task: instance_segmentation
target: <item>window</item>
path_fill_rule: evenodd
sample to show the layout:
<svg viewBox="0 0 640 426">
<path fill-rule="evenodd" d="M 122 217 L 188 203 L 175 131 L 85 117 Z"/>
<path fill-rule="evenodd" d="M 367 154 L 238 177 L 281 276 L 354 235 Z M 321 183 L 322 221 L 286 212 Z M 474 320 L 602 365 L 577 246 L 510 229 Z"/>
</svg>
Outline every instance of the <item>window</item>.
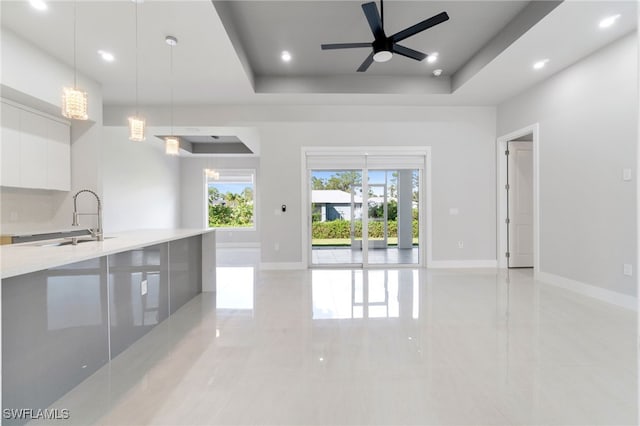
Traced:
<svg viewBox="0 0 640 426">
<path fill-rule="evenodd" d="M 255 170 L 214 170 L 206 169 L 208 212 L 208 221 L 209 227 L 222 228 L 255 229 Z"/>
</svg>

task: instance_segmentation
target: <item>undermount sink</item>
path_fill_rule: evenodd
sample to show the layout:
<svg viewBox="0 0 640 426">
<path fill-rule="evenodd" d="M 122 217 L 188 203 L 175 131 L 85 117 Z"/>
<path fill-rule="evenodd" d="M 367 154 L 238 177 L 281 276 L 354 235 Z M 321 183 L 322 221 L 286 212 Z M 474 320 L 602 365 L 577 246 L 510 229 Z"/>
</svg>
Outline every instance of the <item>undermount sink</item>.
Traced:
<svg viewBox="0 0 640 426">
<path fill-rule="evenodd" d="M 51 247 L 64 246 L 73 245 L 73 241 L 69 240 L 63 241 L 57 241 L 43 242 L 39 242 L 35 244 L 32 244 L 32 246 L 43 247 Z M 77 244 L 85 243 L 90 242 L 99 242 L 94 239 L 78 239 Z M 107 240 L 116 237 L 104 237 L 104 240 Z"/>
</svg>

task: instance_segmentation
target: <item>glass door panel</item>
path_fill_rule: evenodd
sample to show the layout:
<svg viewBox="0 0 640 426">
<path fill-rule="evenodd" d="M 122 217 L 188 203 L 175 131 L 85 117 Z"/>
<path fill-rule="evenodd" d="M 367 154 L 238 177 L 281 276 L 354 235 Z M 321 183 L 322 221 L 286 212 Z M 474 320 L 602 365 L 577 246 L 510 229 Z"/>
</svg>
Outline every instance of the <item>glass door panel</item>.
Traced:
<svg viewBox="0 0 640 426">
<path fill-rule="evenodd" d="M 310 170 L 311 196 L 311 265 L 338 265 L 363 266 L 362 230 L 362 170 Z"/>
<path fill-rule="evenodd" d="M 368 264 L 419 264 L 419 211 L 420 175 L 419 170 L 401 169 L 391 170 L 368 170 L 368 191 L 367 197 L 368 215 L 368 234 L 369 241 Z"/>
</svg>

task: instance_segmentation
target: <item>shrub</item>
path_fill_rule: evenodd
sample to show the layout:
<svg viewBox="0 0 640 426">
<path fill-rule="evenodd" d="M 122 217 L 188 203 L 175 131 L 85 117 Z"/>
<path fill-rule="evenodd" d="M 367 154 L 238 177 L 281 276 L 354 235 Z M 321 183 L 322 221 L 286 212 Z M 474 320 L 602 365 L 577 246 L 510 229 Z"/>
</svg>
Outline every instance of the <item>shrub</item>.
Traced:
<svg viewBox="0 0 640 426">
<path fill-rule="evenodd" d="M 351 225 L 350 221 L 346 220 L 333 220 L 335 221 L 317 222 L 312 222 L 312 239 L 350 239 Z M 383 238 L 384 229 L 383 222 L 373 221 L 369 223 L 369 238 Z M 397 221 L 388 221 L 388 237 L 397 237 Z M 355 233 L 357 238 L 362 238 L 362 223 L 358 220 L 355 224 Z M 418 220 L 412 220 L 413 237 L 417 238 L 419 234 Z"/>
</svg>

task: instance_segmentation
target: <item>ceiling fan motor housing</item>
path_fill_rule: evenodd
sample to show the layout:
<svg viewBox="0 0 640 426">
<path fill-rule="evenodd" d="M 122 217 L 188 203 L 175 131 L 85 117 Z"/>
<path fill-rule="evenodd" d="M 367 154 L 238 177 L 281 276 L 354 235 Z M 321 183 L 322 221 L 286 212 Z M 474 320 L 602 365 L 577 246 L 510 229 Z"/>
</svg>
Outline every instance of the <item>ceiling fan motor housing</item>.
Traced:
<svg viewBox="0 0 640 426">
<path fill-rule="evenodd" d="M 386 51 L 391 52 L 393 47 L 393 43 L 391 39 L 389 38 L 383 38 L 385 39 L 380 39 L 374 40 L 373 44 L 372 44 L 374 52 L 375 53 Z"/>
<path fill-rule="evenodd" d="M 392 57 L 393 42 L 388 38 L 384 38 L 386 39 L 375 40 L 372 45 L 374 53 L 373 60 L 377 62 L 385 62 L 389 61 Z"/>
</svg>

